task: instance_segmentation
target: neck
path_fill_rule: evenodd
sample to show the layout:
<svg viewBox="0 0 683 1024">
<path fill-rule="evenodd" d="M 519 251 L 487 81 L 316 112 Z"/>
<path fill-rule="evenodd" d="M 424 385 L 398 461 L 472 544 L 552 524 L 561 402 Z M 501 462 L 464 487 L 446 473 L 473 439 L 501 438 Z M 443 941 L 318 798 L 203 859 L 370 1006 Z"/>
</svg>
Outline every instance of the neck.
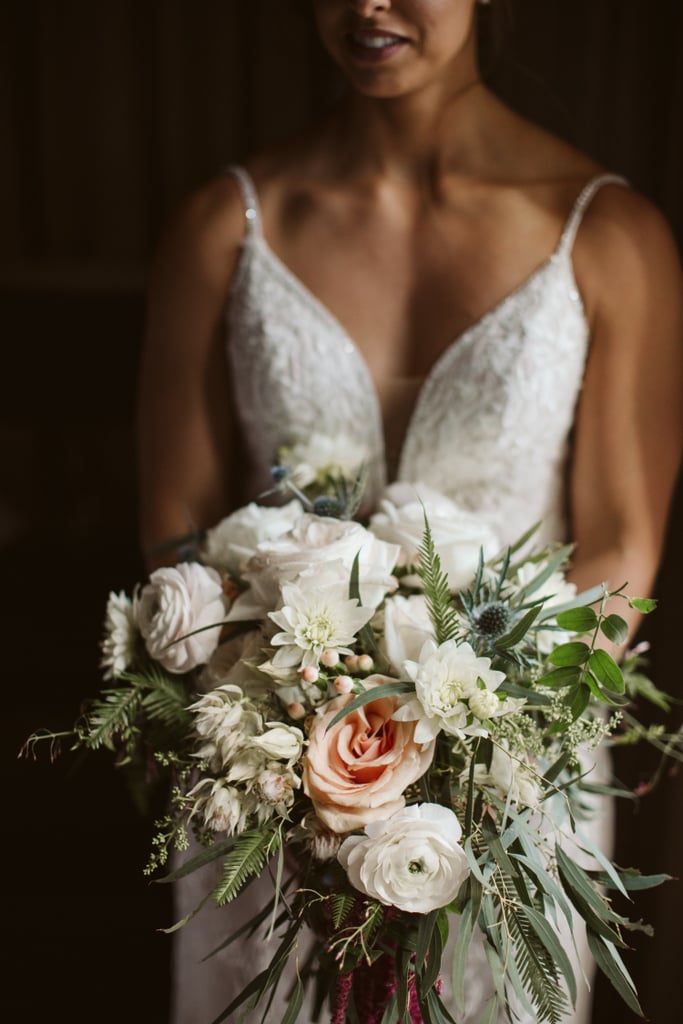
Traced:
<svg viewBox="0 0 683 1024">
<path fill-rule="evenodd" d="M 478 165 L 483 142 L 483 125 L 490 110 L 492 98 L 481 82 L 476 67 L 472 65 L 445 84 L 431 85 L 420 91 L 394 98 L 376 98 L 353 92 L 342 104 L 338 111 L 341 147 L 338 151 L 345 164 L 345 169 L 399 179 L 420 180 L 444 170 L 456 168 L 466 174 Z"/>
</svg>

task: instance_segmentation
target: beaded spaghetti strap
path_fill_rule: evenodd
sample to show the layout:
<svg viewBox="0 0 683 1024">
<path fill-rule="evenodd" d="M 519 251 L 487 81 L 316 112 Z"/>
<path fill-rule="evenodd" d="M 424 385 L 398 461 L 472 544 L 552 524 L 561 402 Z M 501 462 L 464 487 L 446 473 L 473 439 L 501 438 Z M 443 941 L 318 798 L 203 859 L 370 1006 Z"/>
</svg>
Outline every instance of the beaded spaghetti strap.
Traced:
<svg viewBox="0 0 683 1024">
<path fill-rule="evenodd" d="M 235 178 L 242 198 L 248 235 L 261 235 L 261 217 L 258 199 L 252 178 L 244 168 L 238 165 L 231 165 L 225 168 L 224 173 L 228 174 Z"/>
<path fill-rule="evenodd" d="M 585 185 L 574 204 L 563 231 L 557 250 L 558 254 L 565 254 L 571 251 L 579 228 L 586 211 L 596 193 L 606 184 L 618 184 L 629 187 L 627 180 L 621 176 L 610 173 L 604 173 L 594 177 Z"/>
</svg>

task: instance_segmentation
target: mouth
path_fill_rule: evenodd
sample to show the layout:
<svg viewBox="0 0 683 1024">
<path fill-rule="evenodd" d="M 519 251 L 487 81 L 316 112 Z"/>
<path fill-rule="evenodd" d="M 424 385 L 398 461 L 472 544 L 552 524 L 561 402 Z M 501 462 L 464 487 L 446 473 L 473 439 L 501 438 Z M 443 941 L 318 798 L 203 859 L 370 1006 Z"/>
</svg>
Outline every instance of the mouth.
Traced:
<svg viewBox="0 0 683 1024">
<path fill-rule="evenodd" d="M 374 29 L 358 29 L 347 34 L 346 38 L 347 46 L 355 58 L 366 63 L 381 63 L 388 60 L 408 46 L 410 41 L 399 34 L 384 30 Z"/>
</svg>

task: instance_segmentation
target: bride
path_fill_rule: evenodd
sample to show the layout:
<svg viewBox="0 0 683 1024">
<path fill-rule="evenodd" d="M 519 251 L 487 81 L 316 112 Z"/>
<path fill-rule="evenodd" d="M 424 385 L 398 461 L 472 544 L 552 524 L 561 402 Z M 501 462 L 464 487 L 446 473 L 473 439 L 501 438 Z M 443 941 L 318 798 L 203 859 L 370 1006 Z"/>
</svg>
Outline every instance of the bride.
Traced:
<svg viewBox="0 0 683 1024">
<path fill-rule="evenodd" d="M 368 500 L 375 501 L 387 481 L 425 482 L 483 517 L 506 543 L 542 519 L 545 540 L 572 540 L 576 546 L 571 579 L 581 590 L 604 580 L 643 596 L 653 587 L 683 435 L 682 366 L 683 307 L 679 261 L 669 230 L 656 210 L 622 180 L 504 106 L 481 81 L 474 25 L 483 5 L 474 0 L 310 0 L 320 39 L 349 84 L 344 97 L 308 135 L 221 174 L 182 204 L 164 236 L 152 277 L 140 392 L 141 535 L 151 566 L 178 560 L 175 544 L 265 491 L 277 447 L 318 434 L 350 437 L 372 453 Z M 179 932 L 175 960 L 175 1024 L 207 1024 L 271 955 L 260 946 L 198 962 L 235 925 L 204 913 Z M 586 994 L 571 1020 L 585 1024 L 591 1012 Z M 179 913 L 191 908 L 193 895 L 179 888 Z M 609 844 L 609 813 L 599 815 L 603 843 Z M 477 985 L 467 1020 L 478 1020 Z"/>
</svg>

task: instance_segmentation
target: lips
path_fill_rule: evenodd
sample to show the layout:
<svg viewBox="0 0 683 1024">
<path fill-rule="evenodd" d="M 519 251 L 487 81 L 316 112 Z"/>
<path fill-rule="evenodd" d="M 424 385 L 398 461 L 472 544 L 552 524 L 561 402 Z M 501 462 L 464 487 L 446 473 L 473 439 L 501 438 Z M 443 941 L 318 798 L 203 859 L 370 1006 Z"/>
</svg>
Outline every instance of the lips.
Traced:
<svg viewBox="0 0 683 1024">
<path fill-rule="evenodd" d="M 346 38 L 348 46 L 355 57 L 363 61 L 373 63 L 382 62 L 389 59 L 409 44 L 409 40 L 397 33 L 380 29 L 357 29 L 348 33 Z"/>
</svg>

